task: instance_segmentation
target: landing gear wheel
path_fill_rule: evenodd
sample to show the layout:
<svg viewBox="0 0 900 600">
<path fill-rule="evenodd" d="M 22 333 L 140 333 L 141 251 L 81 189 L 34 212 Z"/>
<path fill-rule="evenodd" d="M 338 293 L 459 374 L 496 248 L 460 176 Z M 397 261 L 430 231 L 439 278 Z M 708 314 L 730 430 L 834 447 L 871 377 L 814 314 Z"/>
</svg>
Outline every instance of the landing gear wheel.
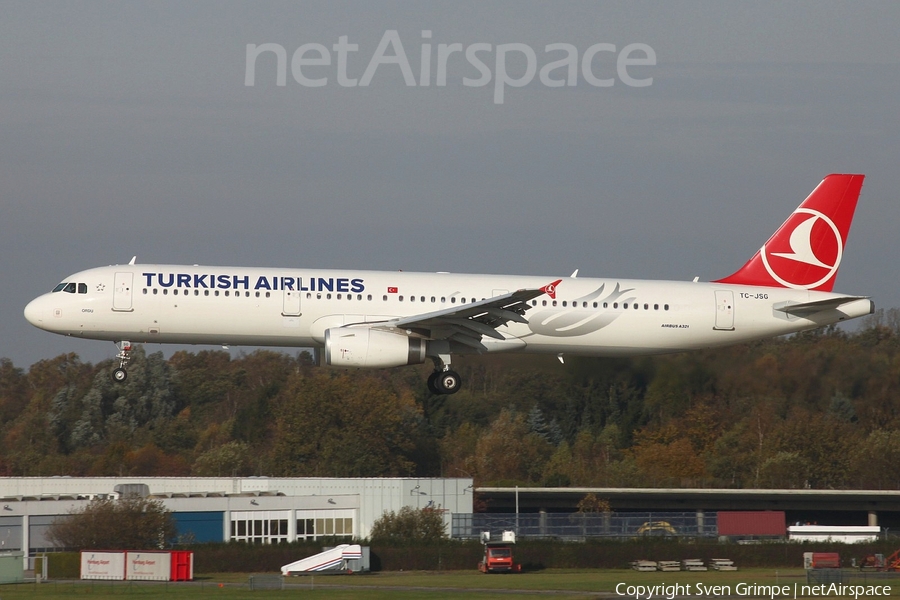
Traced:
<svg viewBox="0 0 900 600">
<path fill-rule="evenodd" d="M 127 372 L 125 368 L 131 359 L 132 343 L 124 340 L 116 344 L 118 351 L 116 357 L 120 362 L 119 367 L 112 371 L 112 380 L 118 383 L 124 382 L 127 378 Z"/>
<path fill-rule="evenodd" d="M 456 393 L 459 389 L 461 385 L 461 379 L 458 373 L 448 370 L 437 373 L 434 382 L 435 389 L 441 394 L 448 395 Z"/>
<path fill-rule="evenodd" d="M 437 395 L 441 394 L 440 390 L 437 388 L 436 381 L 441 372 L 434 371 L 430 374 L 427 379 L 427 387 L 430 393 L 434 395 Z"/>
</svg>

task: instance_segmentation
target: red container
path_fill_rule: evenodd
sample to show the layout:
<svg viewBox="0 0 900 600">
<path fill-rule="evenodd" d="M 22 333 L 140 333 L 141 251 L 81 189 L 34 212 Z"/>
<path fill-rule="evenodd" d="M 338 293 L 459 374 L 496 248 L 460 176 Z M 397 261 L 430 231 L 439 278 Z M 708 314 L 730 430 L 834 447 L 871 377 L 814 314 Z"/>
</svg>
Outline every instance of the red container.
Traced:
<svg viewBox="0 0 900 600">
<path fill-rule="evenodd" d="M 784 511 L 719 511 L 718 516 L 718 535 L 723 536 L 784 536 L 786 532 L 786 520 Z"/>
<path fill-rule="evenodd" d="M 171 551 L 171 570 L 170 581 L 193 581 L 193 551 Z"/>
<path fill-rule="evenodd" d="M 840 561 L 840 557 L 838 553 L 812 553 L 812 568 L 815 569 L 829 568 L 838 569 L 841 567 Z"/>
</svg>

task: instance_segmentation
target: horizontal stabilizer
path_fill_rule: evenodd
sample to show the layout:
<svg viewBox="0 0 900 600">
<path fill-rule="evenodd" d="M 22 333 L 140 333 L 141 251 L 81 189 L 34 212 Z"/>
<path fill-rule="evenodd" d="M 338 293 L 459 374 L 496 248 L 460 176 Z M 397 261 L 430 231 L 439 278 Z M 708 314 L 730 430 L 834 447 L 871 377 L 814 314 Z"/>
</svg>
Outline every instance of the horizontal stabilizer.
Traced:
<svg viewBox="0 0 900 600">
<path fill-rule="evenodd" d="M 775 305 L 774 310 L 801 317 L 826 310 L 832 309 L 836 309 L 844 305 L 854 302 L 869 299 L 865 296 L 841 296 L 822 300 L 800 303 L 787 303 L 781 306 Z"/>
</svg>

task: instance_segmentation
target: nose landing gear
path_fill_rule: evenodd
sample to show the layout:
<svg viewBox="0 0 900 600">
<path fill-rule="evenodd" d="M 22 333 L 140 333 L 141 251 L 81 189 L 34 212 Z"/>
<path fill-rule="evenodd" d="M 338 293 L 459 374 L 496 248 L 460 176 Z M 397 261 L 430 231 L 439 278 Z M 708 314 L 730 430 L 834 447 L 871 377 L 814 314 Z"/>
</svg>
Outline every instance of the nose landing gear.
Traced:
<svg viewBox="0 0 900 600">
<path fill-rule="evenodd" d="M 119 350 L 116 357 L 120 362 L 119 367 L 112 371 L 112 377 L 113 381 L 120 383 L 125 381 L 127 378 L 126 366 L 131 359 L 132 346 L 130 341 L 121 341 L 115 345 Z"/>
</svg>

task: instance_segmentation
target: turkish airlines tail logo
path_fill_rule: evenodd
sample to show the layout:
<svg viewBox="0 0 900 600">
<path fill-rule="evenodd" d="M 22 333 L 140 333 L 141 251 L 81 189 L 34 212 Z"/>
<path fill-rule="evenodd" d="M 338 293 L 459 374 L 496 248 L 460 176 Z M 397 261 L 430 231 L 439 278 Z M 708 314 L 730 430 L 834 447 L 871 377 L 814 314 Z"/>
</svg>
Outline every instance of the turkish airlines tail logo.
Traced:
<svg viewBox="0 0 900 600">
<path fill-rule="evenodd" d="M 826 177 L 762 247 L 740 270 L 726 278 L 716 281 L 720 283 L 828 291 L 832 291 L 865 175 L 833 174 Z"/>
</svg>

